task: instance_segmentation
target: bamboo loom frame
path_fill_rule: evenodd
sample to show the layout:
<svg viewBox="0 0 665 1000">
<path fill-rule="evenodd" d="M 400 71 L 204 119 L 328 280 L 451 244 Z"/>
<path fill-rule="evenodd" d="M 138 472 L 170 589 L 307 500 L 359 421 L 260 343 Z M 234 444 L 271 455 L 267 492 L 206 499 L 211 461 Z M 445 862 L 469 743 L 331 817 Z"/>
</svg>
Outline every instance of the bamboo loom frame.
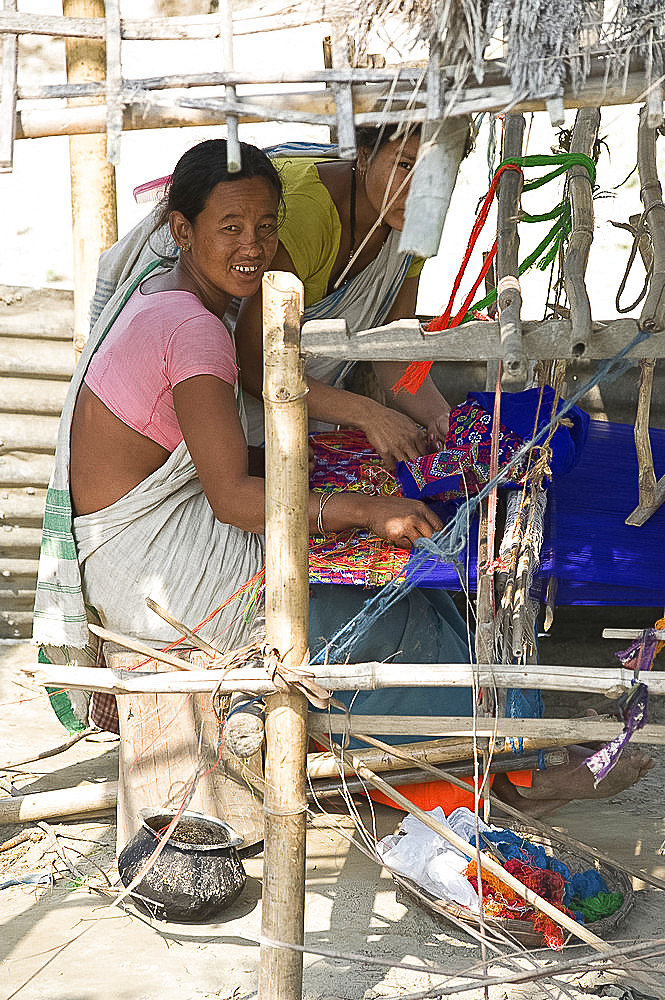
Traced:
<svg viewBox="0 0 665 1000">
<path fill-rule="evenodd" d="M 438 118 L 509 109 L 514 113 L 547 110 L 560 117 L 561 109 L 630 104 L 647 97 L 647 123 L 652 130 L 662 121 L 662 87 L 647 87 L 648 69 L 636 57 L 620 84 L 606 80 L 606 53 L 596 53 L 589 78 L 577 94 L 568 87 L 554 101 L 551 95 L 522 100 L 515 96 L 498 62 L 486 61 L 485 83 L 448 96 L 449 70 L 445 67 L 403 67 L 397 70 L 352 68 L 345 59 L 338 25 L 333 25 L 332 67 L 320 72 L 280 74 L 279 78 L 233 71 L 230 35 L 257 30 L 232 18 L 224 2 L 218 15 L 133 21 L 120 18 L 117 0 L 106 0 L 106 18 L 45 17 L 17 12 L 15 0 L 5 0 L 0 20 L 4 59 L 0 111 L 0 169 L 11 169 L 13 139 L 105 134 L 108 161 L 118 162 L 120 133 L 133 129 L 211 125 L 226 121 L 231 152 L 237 140 L 237 124 L 267 120 L 316 124 L 336 128 L 347 156 L 354 153 L 353 125 L 402 121 L 406 107 L 412 123 Z M 306 488 L 305 409 L 300 355 L 325 353 L 343 358 L 457 360 L 470 357 L 500 361 L 517 373 L 528 359 L 609 358 L 633 339 L 639 326 L 633 319 L 594 324 L 570 277 L 571 320 L 524 323 L 512 299 L 496 323 L 466 324 L 464 331 L 425 336 L 419 324 L 400 323 L 349 337 L 343 323 L 304 324 L 300 341 L 299 290 L 274 273 L 269 279 L 266 337 L 266 407 L 268 426 L 267 624 L 269 639 L 286 664 L 299 665 L 306 656 L 306 516 L 303 511 L 303 492 Z M 265 677 L 237 675 L 230 683 L 267 695 L 266 845 L 264 875 L 264 912 L 260 991 L 261 1000 L 295 1000 L 302 994 L 302 952 L 272 945 L 269 939 L 303 944 L 305 825 L 304 765 L 307 727 L 325 734 L 332 724 L 327 717 L 307 715 L 303 696 L 266 686 Z M 16 41 L 21 33 L 100 40 L 106 43 L 106 79 L 37 88 L 18 88 L 16 80 Z M 225 65 L 223 71 L 124 81 L 120 71 L 123 40 L 222 39 Z M 97 685 L 71 667 L 68 673 L 33 673 L 37 679 L 91 689 L 126 690 L 128 684 L 162 684 L 161 676 L 123 678 L 95 670 Z M 621 730 L 619 724 L 603 720 L 538 720 L 540 737 L 550 723 L 560 721 L 567 733 L 605 739 Z M 326 83 L 326 91 L 240 96 L 235 88 L 244 84 L 275 84 Z M 433 734 L 469 734 L 469 719 L 393 720 L 401 733 L 417 723 L 428 725 Z M 603 691 L 625 689 L 633 678 L 632 672 L 613 670 L 602 677 L 575 668 L 576 674 Z M 497 720 L 475 734 L 487 739 L 528 733 L 529 721 Z M 216 675 L 191 670 L 167 677 L 183 690 L 208 690 Z M 486 680 L 512 687 L 518 682 L 488 657 Z M 359 756 L 347 764 L 389 795 L 390 791 Z M 50 102 L 76 99 L 76 108 L 19 109 L 18 101 Z M 364 731 L 388 732 L 389 720 L 359 717 L 353 723 Z M 665 357 L 665 333 L 654 333 L 649 342 L 649 357 Z M 173 95 L 173 89 L 219 87 L 219 96 Z M 320 21 L 321 12 L 294 6 L 294 21 Z M 662 727 L 648 726 L 634 737 L 652 742 L 663 738 Z M 272 22 L 264 18 L 260 31 L 291 27 L 281 11 Z M 343 689 L 345 680 L 316 670 L 318 680 Z M 588 250 L 578 225 L 582 278 Z M 445 682 L 429 664 L 427 684 Z M 607 947 L 592 935 L 580 936 L 602 951 Z M 536 669 L 530 665 L 520 676 L 532 684 Z M 382 664 L 352 665 L 354 672 L 365 666 L 377 673 Z M 400 683 L 407 671 L 423 665 L 400 665 Z M 345 683 L 362 688 L 363 680 L 356 675 Z M 659 678 L 645 678 L 655 694 Z M 551 687 L 555 687 L 554 668 L 547 667 Z M 571 170 L 571 191 L 580 186 Z M 510 263 L 500 278 L 512 277 Z"/>
</svg>

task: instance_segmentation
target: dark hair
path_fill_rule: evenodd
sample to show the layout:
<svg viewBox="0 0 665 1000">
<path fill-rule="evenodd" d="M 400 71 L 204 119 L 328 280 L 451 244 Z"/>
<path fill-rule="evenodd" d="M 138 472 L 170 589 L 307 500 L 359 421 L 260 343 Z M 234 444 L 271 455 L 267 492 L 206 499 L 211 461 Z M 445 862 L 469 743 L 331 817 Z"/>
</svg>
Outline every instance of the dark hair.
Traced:
<svg viewBox="0 0 665 1000">
<path fill-rule="evenodd" d="M 281 209 L 283 201 L 282 183 L 278 173 L 268 156 L 256 146 L 243 142 L 239 143 L 241 152 L 241 170 L 236 172 L 229 172 L 227 166 L 227 143 L 225 139 L 213 139 L 200 142 L 185 152 L 176 165 L 169 182 L 165 198 L 157 212 L 156 229 L 166 223 L 171 212 L 178 210 L 191 224 L 203 210 L 212 191 L 218 183 L 262 177 L 272 186 L 278 197 Z"/>
<path fill-rule="evenodd" d="M 405 129 L 404 125 L 396 123 L 378 126 L 361 126 L 356 129 L 356 143 L 358 148 L 370 150 L 370 155 L 374 155 L 386 144 L 400 138 L 408 138 L 410 134 L 418 132 L 422 126 L 418 123 Z"/>
<path fill-rule="evenodd" d="M 370 157 L 376 155 L 383 146 L 401 137 L 408 138 L 410 134 L 418 133 L 421 128 L 421 122 L 408 126 L 406 130 L 404 125 L 399 123 L 382 126 L 363 126 L 356 129 L 356 141 L 358 148 L 370 150 Z M 462 158 L 463 160 L 474 149 L 474 137 L 473 130 L 470 124 L 465 143 Z"/>
</svg>

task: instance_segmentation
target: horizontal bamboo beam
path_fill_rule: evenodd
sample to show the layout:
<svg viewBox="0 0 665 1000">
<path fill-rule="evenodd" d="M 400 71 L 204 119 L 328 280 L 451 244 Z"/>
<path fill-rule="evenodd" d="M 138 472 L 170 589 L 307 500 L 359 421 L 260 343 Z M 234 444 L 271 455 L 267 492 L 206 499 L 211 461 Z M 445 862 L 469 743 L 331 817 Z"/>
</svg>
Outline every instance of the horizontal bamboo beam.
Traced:
<svg viewBox="0 0 665 1000">
<path fill-rule="evenodd" d="M 253 123 L 265 120 L 313 121 L 322 124 L 335 121 L 336 104 L 332 89 L 278 95 L 261 95 L 259 106 L 254 95 L 229 102 L 217 99 L 198 102 L 186 96 L 177 101 L 171 98 L 168 106 L 159 106 L 156 97 L 134 100 L 125 107 L 123 115 L 123 131 L 166 127 L 193 127 L 219 124 L 232 102 L 240 123 Z M 17 112 L 16 139 L 59 135 L 104 133 L 106 124 L 106 105 L 93 105 L 52 109 L 21 109 Z M 415 123 L 426 119 L 425 92 L 421 94 L 422 107 L 413 107 L 413 94 L 404 90 L 390 96 L 390 112 L 386 105 L 389 92 L 386 84 L 353 86 L 353 108 L 359 125 L 403 119 L 408 104 L 408 118 Z M 492 86 L 466 88 L 444 112 L 450 116 L 463 116 L 486 111 L 499 112 L 507 110 L 526 112 L 546 110 L 546 97 L 515 102 L 509 83 Z M 628 74 L 624 84 L 606 85 L 602 78 L 589 80 L 577 93 L 566 91 L 564 101 L 567 108 L 629 104 L 639 101 L 647 88 L 646 75 L 640 71 Z"/>
<path fill-rule="evenodd" d="M 327 690 L 376 690 L 407 685 L 412 688 L 433 687 L 467 688 L 473 684 L 503 688 L 539 688 L 543 690 L 569 690 L 615 697 L 632 686 L 634 677 L 633 671 L 621 667 L 601 668 L 575 666 L 502 664 L 475 666 L 467 664 L 398 664 L 370 662 L 358 664 L 336 664 L 318 665 L 310 670 L 315 681 Z M 263 668 L 237 668 L 233 670 L 198 670 L 178 657 L 137 642 L 141 654 L 180 668 L 177 672 L 152 673 L 135 671 L 114 672 L 109 669 L 52 664 L 31 664 L 21 669 L 38 683 L 117 694 L 130 693 L 185 693 L 241 690 L 256 695 L 273 693 L 276 689 Z M 665 694 L 665 675 L 643 670 L 638 679 L 646 684 L 653 695 Z"/>
<path fill-rule="evenodd" d="M 303 323 L 301 349 L 304 356 L 320 356 L 350 360 L 399 360 L 462 361 L 473 359 L 479 361 L 503 360 L 503 355 L 498 321 L 473 321 L 452 329 L 428 334 L 417 319 L 398 321 L 350 335 L 344 319 L 334 320 L 314 320 Z M 576 349 L 569 319 L 552 319 L 523 322 L 523 341 L 527 356 L 535 360 L 571 359 L 583 357 L 590 360 L 600 360 L 613 357 L 633 340 L 639 329 L 636 320 L 628 318 L 593 323 L 593 333 L 582 356 Z M 626 356 L 637 359 L 647 350 L 652 357 L 665 357 L 665 333 L 656 333 L 633 348 Z"/>
<path fill-rule="evenodd" d="M 490 774 L 505 773 L 519 768 L 520 771 L 533 771 L 546 768 L 565 765 L 569 762 L 569 752 L 564 748 L 544 752 L 527 754 L 514 759 L 503 757 L 493 757 L 487 769 Z M 308 785 L 308 800 L 328 799 L 344 794 L 365 793 L 367 788 L 366 783 L 363 779 L 350 775 L 342 779 L 337 770 L 335 777 L 313 781 Z M 373 770 L 381 775 L 382 779 L 391 786 L 405 786 L 433 780 L 432 771 L 416 767 L 384 770 L 374 765 Z M 471 758 L 441 767 L 441 780 L 445 780 L 448 774 L 464 778 L 473 776 L 474 770 L 474 762 Z M 345 768 L 350 770 L 350 766 L 346 763 Z"/>
<path fill-rule="evenodd" d="M 123 40 L 213 40 L 224 35 L 224 26 L 217 17 L 209 15 L 185 16 L 142 19 L 121 19 L 121 36 Z M 0 34 L 24 34 L 45 35 L 53 37 L 105 38 L 105 19 L 90 19 L 20 12 L 0 11 Z M 274 13 L 255 16 L 236 14 L 233 18 L 233 36 L 239 36 L 269 30 L 280 30 L 300 27 L 307 24 L 318 24 L 321 19 L 321 8 L 307 10 L 307 5 L 299 5 L 290 12 L 282 9 Z"/>
<path fill-rule="evenodd" d="M 602 638 L 619 639 L 632 639 L 630 640 L 640 639 L 644 634 L 644 629 L 627 629 L 605 628 L 602 632 Z M 665 641 L 665 630 L 656 630 L 654 632 L 654 638 L 660 641 Z"/>
<path fill-rule="evenodd" d="M 478 738 L 540 738 L 550 740 L 565 739 L 567 743 L 611 740 L 623 731 L 623 724 L 602 717 L 559 719 L 548 718 L 532 719 L 491 718 L 474 720 L 466 717 L 438 716 L 351 716 L 351 728 L 343 715 L 309 713 L 308 728 L 317 739 L 330 733 L 371 733 L 397 736 L 412 733 L 425 737 L 463 737 L 475 733 Z M 631 735 L 632 743 L 665 745 L 665 725 L 648 724 Z"/>
<path fill-rule="evenodd" d="M 117 781 L 91 785 L 82 785 L 71 788 L 14 796 L 0 800 L 0 824 L 16 823 L 102 812 L 109 812 L 115 810 L 117 797 Z"/>
<path fill-rule="evenodd" d="M 478 753 L 489 747 L 489 740 L 468 738 L 455 740 L 447 738 L 400 744 L 399 749 L 400 756 L 393 755 L 386 750 L 373 747 L 355 751 L 356 755 L 368 766 L 377 771 L 408 769 L 423 763 L 429 765 L 444 764 L 468 760 L 473 756 L 474 744 Z M 308 775 L 311 780 L 319 780 L 338 776 L 343 766 L 345 775 L 354 773 L 347 764 L 342 764 L 339 754 L 326 751 L 318 753 L 309 753 L 307 759 Z M 528 739 L 522 741 L 521 749 L 523 753 L 535 753 L 544 750 L 560 750 L 566 746 L 562 741 Z M 493 746 L 492 756 L 511 758 L 515 767 L 514 752 L 510 743 Z"/>
</svg>

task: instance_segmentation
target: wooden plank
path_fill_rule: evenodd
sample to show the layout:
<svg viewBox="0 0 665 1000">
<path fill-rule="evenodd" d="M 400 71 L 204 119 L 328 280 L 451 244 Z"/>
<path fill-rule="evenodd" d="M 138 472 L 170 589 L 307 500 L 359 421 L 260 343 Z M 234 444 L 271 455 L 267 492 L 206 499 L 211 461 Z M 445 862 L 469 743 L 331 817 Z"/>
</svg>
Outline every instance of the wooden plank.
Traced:
<svg viewBox="0 0 665 1000">
<path fill-rule="evenodd" d="M 7 34 L 1 39 L 0 50 L 2 54 L 0 76 L 0 172 L 10 172 L 13 167 L 13 152 L 16 122 L 18 43 L 17 35 Z M 15 12 L 17 8 L 17 0 L 4 0 L 4 11 Z"/>
<path fill-rule="evenodd" d="M 16 338 L 3 337 L 0 359 L 0 376 L 19 376 L 34 375 L 38 373 L 40 377 L 70 379 L 73 368 L 74 358 L 71 344 L 66 341 L 52 340 L 45 342 L 36 337 L 25 337 Z"/>
<path fill-rule="evenodd" d="M 36 371 L 33 378 L 17 377 L 12 378 L 5 376 L 0 377 L 0 413 L 35 413 L 60 415 L 64 402 L 69 384 L 68 380 L 58 380 L 41 378 Z"/>
<path fill-rule="evenodd" d="M 629 639 L 633 640 L 641 638 L 645 631 L 641 629 L 625 629 L 605 628 L 602 632 L 602 638 L 623 639 Z M 665 631 L 661 630 L 655 630 L 655 638 L 661 641 L 665 641 Z"/>
<path fill-rule="evenodd" d="M 14 489 L 0 488 L 0 524 L 6 523 L 30 527 L 41 527 L 43 521 L 46 493 L 46 489 Z"/>
<path fill-rule="evenodd" d="M 53 456 L 49 454 L 24 452 L 14 452 L 8 455 L 0 455 L 0 483 L 4 487 L 18 488 L 23 487 L 42 487 L 48 485 L 53 468 Z"/>
<path fill-rule="evenodd" d="M 16 527 L 12 525 L 4 525 L 0 535 L 0 560 L 22 558 L 37 559 L 39 555 L 42 533 L 41 528 Z"/>
<path fill-rule="evenodd" d="M 403 320 L 347 336 L 343 321 L 328 321 L 311 321 L 303 324 L 301 349 L 304 356 L 323 356 L 348 360 L 405 360 L 462 361 L 471 359 L 479 361 L 503 360 L 499 326 L 496 321 L 473 321 L 459 327 L 434 333 L 425 333 L 418 320 Z M 567 318 L 523 322 L 524 348 L 528 357 L 535 360 L 573 359 L 574 355 L 571 325 Z M 599 360 L 613 357 L 633 340 L 638 332 L 637 320 L 622 318 L 594 323 L 594 332 L 584 357 L 590 360 Z M 643 356 L 646 350 L 654 357 L 665 357 L 665 334 L 659 333 L 632 348 L 626 356 L 637 359 Z"/>
<path fill-rule="evenodd" d="M 54 415 L 5 413 L 0 416 L 0 455 L 15 451 L 54 452 L 56 443 L 59 423 L 59 417 Z"/>
</svg>

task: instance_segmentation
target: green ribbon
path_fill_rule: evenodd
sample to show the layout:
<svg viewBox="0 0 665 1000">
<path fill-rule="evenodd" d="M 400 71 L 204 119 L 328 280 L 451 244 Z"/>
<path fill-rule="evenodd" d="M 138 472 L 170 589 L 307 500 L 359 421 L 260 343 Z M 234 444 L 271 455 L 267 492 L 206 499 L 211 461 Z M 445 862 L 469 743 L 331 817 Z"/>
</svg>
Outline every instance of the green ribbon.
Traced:
<svg viewBox="0 0 665 1000">
<path fill-rule="evenodd" d="M 536 248 L 518 267 L 518 277 L 534 265 L 544 272 L 555 259 L 561 245 L 570 235 L 572 225 L 570 204 L 567 197 L 548 212 L 534 215 L 523 213 L 520 220 L 530 223 L 556 220 L 554 225 Z M 584 153 L 562 153 L 560 154 L 534 154 L 526 156 L 507 158 L 500 163 L 498 169 L 505 165 L 528 167 L 555 165 L 555 169 L 539 177 L 524 183 L 523 191 L 533 190 L 560 176 L 573 166 L 580 166 L 586 168 L 592 188 L 595 182 L 596 170 L 593 160 Z M 473 318 L 473 312 L 483 310 L 496 301 L 498 291 L 494 289 L 483 298 L 472 305 L 461 323 L 470 322 Z"/>
</svg>

